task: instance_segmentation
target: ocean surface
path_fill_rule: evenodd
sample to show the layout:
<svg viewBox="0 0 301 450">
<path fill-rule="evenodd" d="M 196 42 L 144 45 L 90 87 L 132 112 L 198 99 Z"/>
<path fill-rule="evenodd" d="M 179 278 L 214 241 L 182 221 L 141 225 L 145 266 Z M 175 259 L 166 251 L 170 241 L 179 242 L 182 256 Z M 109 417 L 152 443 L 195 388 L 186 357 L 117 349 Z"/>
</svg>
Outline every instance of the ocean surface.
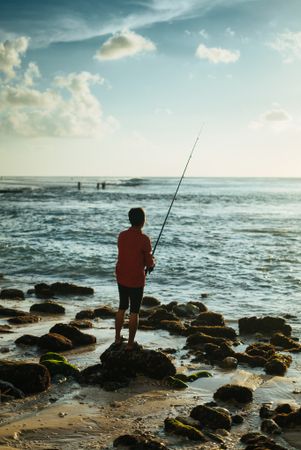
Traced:
<svg viewBox="0 0 301 450">
<path fill-rule="evenodd" d="M 234 321 L 242 316 L 271 314 L 289 318 L 289 322 L 300 335 L 301 327 L 301 179 L 225 178 L 185 178 L 182 184 L 156 251 L 156 269 L 148 276 L 145 294 L 155 296 L 165 303 L 174 300 L 181 302 L 202 299 L 205 292 L 208 296 L 204 301 L 210 309 L 224 314 L 227 319 Z M 102 303 L 117 306 L 118 300 L 114 271 L 117 254 L 117 237 L 119 232 L 129 226 L 127 216 L 129 208 L 140 206 L 146 210 L 147 222 L 144 230 L 155 244 L 178 182 L 177 178 L 73 178 L 1 177 L 0 182 L 0 287 L 16 287 L 26 290 L 41 282 L 66 281 L 93 287 L 96 295 L 88 298 L 77 298 L 69 301 L 81 304 L 81 309 Z M 106 188 L 97 190 L 96 185 L 106 180 Z M 77 181 L 81 181 L 81 190 L 77 189 Z"/>
</svg>

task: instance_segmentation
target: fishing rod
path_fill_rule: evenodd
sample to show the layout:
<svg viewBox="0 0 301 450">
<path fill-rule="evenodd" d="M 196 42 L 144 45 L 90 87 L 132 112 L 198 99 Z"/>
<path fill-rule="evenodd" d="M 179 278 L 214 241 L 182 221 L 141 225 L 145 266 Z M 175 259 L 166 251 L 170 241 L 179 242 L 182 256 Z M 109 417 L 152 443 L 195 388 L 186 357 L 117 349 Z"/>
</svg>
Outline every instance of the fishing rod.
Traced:
<svg viewBox="0 0 301 450">
<path fill-rule="evenodd" d="M 186 172 L 186 170 L 188 166 L 198 142 L 201 134 L 204 128 L 204 124 L 203 123 L 194 143 L 188 159 L 178 184 L 174 195 L 172 200 L 165 218 L 159 234 L 156 242 L 153 249 L 152 254 L 153 256 L 155 252 L 158 245 L 165 226 L 169 215 L 181 184 Z"/>
</svg>

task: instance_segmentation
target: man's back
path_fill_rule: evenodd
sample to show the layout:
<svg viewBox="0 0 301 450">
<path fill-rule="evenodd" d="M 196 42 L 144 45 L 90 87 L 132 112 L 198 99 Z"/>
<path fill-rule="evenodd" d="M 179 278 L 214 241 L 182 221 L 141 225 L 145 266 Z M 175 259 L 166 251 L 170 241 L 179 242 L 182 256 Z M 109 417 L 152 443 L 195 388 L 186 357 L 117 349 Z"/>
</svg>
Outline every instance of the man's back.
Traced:
<svg viewBox="0 0 301 450">
<path fill-rule="evenodd" d="M 118 259 L 116 267 L 116 274 L 118 283 L 124 286 L 131 287 L 142 287 L 145 283 L 145 267 L 153 265 L 153 259 L 151 253 L 151 242 L 147 235 L 143 234 L 140 228 L 136 227 L 131 227 L 127 230 L 121 232 L 118 238 Z"/>
</svg>

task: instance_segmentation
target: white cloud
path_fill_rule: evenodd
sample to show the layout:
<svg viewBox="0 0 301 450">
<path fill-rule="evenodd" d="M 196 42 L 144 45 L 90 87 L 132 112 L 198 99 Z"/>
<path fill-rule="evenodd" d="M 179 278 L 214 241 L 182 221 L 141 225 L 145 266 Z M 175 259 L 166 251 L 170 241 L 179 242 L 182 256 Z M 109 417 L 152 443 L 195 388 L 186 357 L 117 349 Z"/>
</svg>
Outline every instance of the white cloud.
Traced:
<svg viewBox="0 0 301 450">
<path fill-rule="evenodd" d="M 27 86 L 32 86 L 34 83 L 34 79 L 36 78 L 40 78 L 41 76 L 38 66 L 35 63 L 31 62 L 30 62 L 27 69 L 24 74 L 24 84 Z"/>
<path fill-rule="evenodd" d="M 284 63 L 290 63 L 296 60 L 301 59 L 301 32 L 285 31 L 287 32 L 280 33 L 275 37 L 274 41 L 267 44 L 270 47 L 279 52 L 282 56 Z"/>
<path fill-rule="evenodd" d="M 291 116 L 287 111 L 283 109 L 278 106 L 266 111 L 262 114 L 261 114 L 259 118 L 253 121 L 249 124 L 249 128 L 256 130 L 265 128 L 270 129 L 274 131 L 281 131 L 285 130 L 289 128 L 296 128 L 293 123 L 293 120 Z"/>
<path fill-rule="evenodd" d="M 4 42 L 0 42 L 0 73 L 3 72 L 7 79 L 11 79 L 15 77 L 15 70 L 13 69 L 20 67 L 21 63 L 21 57 L 26 51 L 28 47 L 29 39 L 23 36 L 13 40 L 7 40 Z"/>
<path fill-rule="evenodd" d="M 97 98 L 92 94 L 91 84 L 103 84 L 104 80 L 98 75 L 94 75 L 88 72 L 72 73 L 65 76 L 56 77 L 51 88 L 44 90 L 34 87 L 34 79 L 40 77 L 39 67 L 34 63 L 30 63 L 24 72 L 20 67 L 20 76 L 0 82 L 0 131 L 5 135 L 11 135 L 29 137 L 48 136 L 71 137 L 83 137 L 102 136 L 108 131 L 114 129 L 117 125 L 117 121 L 113 117 L 104 118 L 101 105 Z M 6 45 L 10 48 L 21 48 L 18 42 L 13 41 Z M 11 61 L 10 67 L 21 66 L 16 57 L 13 66 Z M 4 65 L 0 69 L 6 76 L 8 65 Z"/>
<path fill-rule="evenodd" d="M 199 31 L 199 33 L 204 39 L 208 39 L 209 37 L 209 35 L 205 29 L 203 29 Z"/>
<path fill-rule="evenodd" d="M 132 31 L 127 30 L 122 32 L 121 32 L 114 35 L 104 43 L 96 53 L 95 55 L 95 59 L 102 60 L 115 60 L 123 58 L 137 54 L 143 52 L 150 52 L 156 50 L 156 46 L 151 40 L 147 39 L 140 35 Z"/>
<path fill-rule="evenodd" d="M 225 34 L 229 36 L 234 37 L 236 33 L 235 32 L 231 27 L 227 27 L 225 31 Z"/>
<path fill-rule="evenodd" d="M 196 56 L 201 59 L 206 59 L 215 64 L 222 63 L 233 63 L 237 61 L 240 57 L 240 52 L 237 50 L 230 50 L 222 48 L 212 47 L 208 47 L 201 43 L 196 50 Z"/>
</svg>

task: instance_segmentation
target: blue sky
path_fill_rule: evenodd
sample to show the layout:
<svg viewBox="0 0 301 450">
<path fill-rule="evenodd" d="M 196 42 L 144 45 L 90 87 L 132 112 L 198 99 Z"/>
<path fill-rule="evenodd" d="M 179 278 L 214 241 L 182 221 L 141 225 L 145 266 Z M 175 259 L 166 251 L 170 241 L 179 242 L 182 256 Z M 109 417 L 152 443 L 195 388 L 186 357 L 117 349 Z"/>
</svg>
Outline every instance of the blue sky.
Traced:
<svg viewBox="0 0 301 450">
<path fill-rule="evenodd" d="M 300 141 L 301 133 L 300 88 L 301 48 L 301 2 L 297 0 L 148 0 L 141 1 L 65 0 L 38 1 L 2 0 L 0 19 L 0 175 L 36 175 L 175 176 L 180 174 L 201 125 L 205 123 L 200 143 L 189 168 L 188 175 L 197 176 L 300 176 L 301 158 Z"/>
</svg>

